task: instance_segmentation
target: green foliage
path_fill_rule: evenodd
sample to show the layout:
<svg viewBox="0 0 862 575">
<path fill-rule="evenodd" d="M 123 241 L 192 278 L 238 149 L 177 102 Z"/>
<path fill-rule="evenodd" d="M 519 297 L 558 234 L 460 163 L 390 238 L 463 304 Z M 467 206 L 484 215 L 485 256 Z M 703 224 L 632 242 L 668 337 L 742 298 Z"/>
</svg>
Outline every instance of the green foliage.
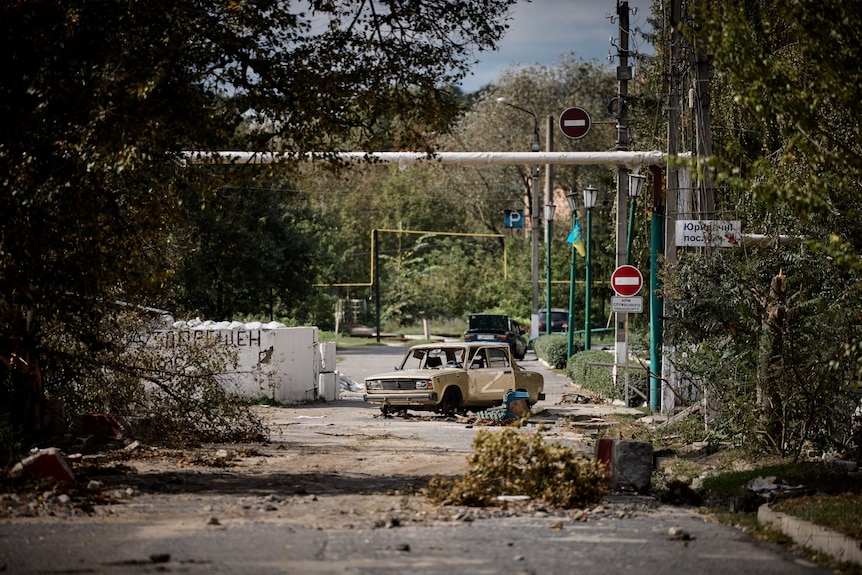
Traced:
<svg viewBox="0 0 862 575">
<path fill-rule="evenodd" d="M 173 249 L 176 271 L 172 278 L 174 308 L 180 313 L 197 314 L 207 318 L 231 319 L 240 314 L 257 315 L 268 319 L 297 313 L 299 303 L 312 295 L 312 281 L 327 262 L 320 248 L 321 238 L 320 224 L 304 205 L 290 201 L 289 194 L 274 188 L 223 187 L 214 191 L 190 191 L 181 206 L 181 219 L 175 227 Z"/>
<path fill-rule="evenodd" d="M 665 295 L 679 312 L 665 324 L 667 336 L 678 343 L 674 363 L 707 393 L 718 416 L 717 430 L 739 442 L 758 443 L 781 454 L 798 454 L 807 441 L 826 451 L 837 437 L 852 437 L 852 414 L 856 400 L 852 361 L 847 359 L 845 343 L 857 333 L 860 308 L 855 296 L 856 290 L 847 272 L 813 252 L 774 249 L 744 253 L 728 251 L 699 255 L 692 254 L 681 260 L 665 283 Z M 786 282 L 786 292 L 773 290 L 776 281 Z"/>
<path fill-rule="evenodd" d="M 846 124 L 846 113 L 856 107 L 860 98 L 859 69 L 851 64 L 858 61 L 862 34 L 856 24 L 862 15 L 860 5 L 836 0 L 803 0 L 787 4 L 773 0 L 739 1 L 704 6 L 697 16 L 717 69 L 726 78 L 735 106 L 725 110 L 744 117 L 751 132 L 733 134 L 735 140 L 749 139 L 754 145 L 740 148 L 746 152 L 743 176 L 752 184 L 756 197 L 781 201 L 791 206 L 800 216 L 814 211 L 824 214 L 841 205 L 847 205 L 850 210 L 832 215 L 858 231 L 855 235 L 836 228 L 835 232 L 858 253 L 860 246 L 858 230 L 860 219 L 856 206 L 858 198 L 858 177 L 862 170 L 860 126 Z M 737 158 L 728 158 L 730 166 L 738 167 Z"/>
<path fill-rule="evenodd" d="M 566 373 L 575 385 L 594 392 L 606 400 L 625 400 L 625 393 L 622 369 L 618 375 L 619 382 L 615 387 L 610 366 L 592 366 L 588 363 L 598 363 L 613 364 L 615 354 L 601 350 L 593 349 L 575 354 L 569 359 L 566 365 Z M 648 377 L 645 371 L 632 368 L 629 372 L 629 385 L 644 392 L 648 389 Z M 643 403 L 642 398 L 630 390 L 629 401 L 632 406 Z"/>
<path fill-rule="evenodd" d="M 665 94 L 671 65 L 686 84 L 696 73 L 686 62 L 710 61 L 710 131 L 713 157 L 697 160 L 715 170 L 715 213 L 704 216 L 741 220 L 743 232 L 771 238 L 759 243 L 747 241 L 736 250 L 678 251 L 678 264 L 663 269 L 664 296 L 671 312 L 664 321 L 664 343 L 675 348 L 670 361 L 681 370 L 683 380 L 676 392 L 678 401 L 710 399 L 710 433 L 739 445 L 797 456 L 808 441 L 820 450 L 858 451 L 858 438 L 854 439 L 851 413 L 858 400 L 854 392 L 862 370 L 859 294 L 862 242 L 860 127 L 845 121 L 860 99 L 859 67 L 846 68 L 859 59 L 861 6 L 839 0 L 783 2 L 775 0 L 733 0 L 692 4 L 678 26 L 655 25 L 657 55 L 642 76 L 654 94 Z M 651 116 L 636 105 L 632 126 L 646 134 Z M 777 275 L 786 275 L 787 292 L 777 296 L 769 286 Z M 657 109 L 668 102 L 646 97 L 638 100 Z M 681 127 L 695 121 L 682 107 Z M 661 128 L 650 136 L 663 145 L 665 136 Z M 667 17 L 667 12 L 653 11 L 656 18 Z M 668 32 L 680 32 L 671 44 Z M 678 59 L 669 58 L 672 43 Z"/>
<path fill-rule="evenodd" d="M 862 493 L 857 492 L 853 493 L 847 493 L 831 496 L 816 495 L 782 500 L 773 506 L 774 510 L 781 513 L 787 513 L 839 533 L 856 540 L 862 540 Z"/>
<path fill-rule="evenodd" d="M 369 238 L 373 229 L 387 230 L 379 234 L 382 319 L 388 325 L 408 325 L 421 318 L 456 317 L 470 312 L 498 310 L 522 321 L 529 318 L 531 274 L 530 233 L 503 228 L 502 210 L 525 209 L 529 214 L 529 170 L 522 166 L 463 167 L 431 164 L 393 168 L 370 165 L 350 172 L 350 176 L 303 168 L 300 187 L 321 198 L 322 215 L 339 233 L 328 235 L 333 263 L 322 274 L 323 282 L 352 283 L 357 287 L 343 288 L 354 297 L 374 297 L 369 288 L 371 251 Z M 551 67 L 530 67 L 509 72 L 470 103 L 470 108 L 454 128 L 438 135 L 434 143 L 441 150 L 526 150 L 533 131 L 532 118 L 499 104 L 495 98 L 505 96 L 514 101 L 528 102 L 540 119 L 545 115 L 558 116 L 560 100 L 577 101 L 598 115 L 615 92 L 614 77 L 598 64 L 580 61 L 570 54 Z M 612 173 L 603 167 L 559 167 L 555 170 L 556 186 L 566 188 L 592 185 L 612 186 Z M 569 247 L 562 241 L 569 230 L 563 225 L 554 227 L 554 278 L 568 277 Z M 608 125 L 593 127 L 591 146 L 613 147 L 613 132 Z M 596 249 L 595 274 L 610 270 L 613 263 Z M 597 216 L 594 238 L 611 238 L 612 230 Z M 453 237 L 409 233 L 416 231 L 493 235 Z M 582 141 L 558 142 L 557 150 L 582 150 Z M 610 210 L 604 203 L 596 212 Z"/>
<path fill-rule="evenodd" d="M 564 334 L 540 335 L 533 343 L 534 349 L 538 357 L 544 360 L 554 369 L 565 369 L 568 358 L 568 336 Z M 583 351 L 583 341 L 573 340 L 573 354 Z"/>
<path fill-rule="evenodd" d="M 34 395 L 15 410 L 37 427 L 35 408 L 45 380 L 73 381 L 72 373 L 49 373 L 48 365 L 71 365 L 63 355 L 70 349 L 83 354 L 106 345 L 97 329 L 108 302 L 119 300 L 165 307 L 165 289 L 173 276 L 182 288 L 175 294 L 186 306 L 226 313 L 281 312 L 314 283 L 318 258 L 316 230 L 304 228 L 305 214 L 280 204 L 265 215 L 253 208 L 182 193 L 208 184 L 218 191 L 235 172 L 231 168 L 189 167 L 177 160 L 181 150 L 244 149 L 296 152 L 356 149 L 427 148 L 430 134 L 442 132 L 459 112 L 454 93 L 443 86 L 461 78 L 473 61 L 473 50 L 494 49 L 506 28 L 504 20 L 512 1 L 429 0 L 421 6 L 390 4 L 385 18 L 367 4 L 314 3 L 303 13 L 292 2 L 117 2 L 72 0 L 64 3 L 7 2 L 0 5 L 0 44 L 5 60 L 0 72 L 0 314 L 0 378 L 17 396 Z M 242 242 L 242 230 L 228 239 L 224 225 L 195 237 L 193 233 L 204 218 L 226 222 L 237 215 L 259 254 Z M 191 229 L 177 225 L 178 218 L 202 206 L 202 218 L 191 217 Z M 206 203 L 224 208 L 239 207 L 239 214 L 215 214 Z M 458 27 L 438 25 L 457 13 Z M 267 177 L 285 167 L 256 168 Z M 194 274 L 206 281 L 194 287 Z"/>
<path fill-rule="evenodd" d="M 107 413 L 131 418 L 141 423 L 133 427 L 136 436 L 151 443 L 166 445 L 190 445 L 202 442 L 260 440 L 264 438 L 264 425 L 249 409 L 248 403 L 235 393 L 231 374 L 236 368 L 236 351 L 222 344 L 216 335 L 198 332 L 206 337 L 178 338 L 176 332 L 159 330 L 150 317 L 140 317 L 133 312 L 121 312 L 110 316 L 100 326 L 109 345 L 99 348 L 87 347 L 65 334 L 53 347 L 65 353 L 51 356 L 47 366 L 54 377 L 48 396 L 62 400 L 69 414 L 90 413 Z"/>
<path fill-rule="evenodd" d="M 497 283 L 502 271 L 501 266 L 489 269 L 483 261 L 503 261 L 499 243 L 431 234 L 399 234 L 394 232 L 386 235 L 392 236 L 381 242 L 381 249 L 390 252 L 380 255 L 381 266 L 386 266 L 386 272 L 381 279 L 383 298 L 386 303 L 382 312 L 383 321 L 406 325 L 415 323 L 423 318 L 440 318 L 464 316 L 475 309 L 486 309 L 491 302 L 480 301 L 477 287 Z"/>
<path fill-rule="evenodd" d="M 703 480 L 702 489 L 711 496 L 722 497 L 746 496 L 751 492 L 746 488 L 751 481 L 759 477 L 774 477 L 787 485 L 799 485 L 825 493 L 839 493 L 848 489 L 853 490 L 858 489 L 858 482 L 848 476 L 846 468 L 817 462 L 780 462 L 774 464 L 741 471 L 732 471 L 711 475 Z"/>
<path fill-rule="evenodd" d="M 546 442 L 538 430 L 531 435 L 517 428 L 508 427 L 497 431 L 481 430 L 474 438 L 474 452 L 469 457 L 470 468 L 464 477 L 454 480 L 436 477 L 430 481 L 426 493 L 433 499 L 448 504 L 479 506 L 501 505 L 498 495 L 524 495 L 556 507 L 573 508 L 598 503 L 607 491 L 607 470 L 604 465 L 567 447 Z"/>
</svg>

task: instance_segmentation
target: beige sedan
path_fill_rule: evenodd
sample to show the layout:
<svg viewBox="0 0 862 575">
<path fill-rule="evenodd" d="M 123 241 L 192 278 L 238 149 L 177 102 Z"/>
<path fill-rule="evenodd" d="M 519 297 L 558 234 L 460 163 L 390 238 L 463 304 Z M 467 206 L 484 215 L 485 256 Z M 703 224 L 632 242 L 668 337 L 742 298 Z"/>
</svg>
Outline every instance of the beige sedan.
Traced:
<svg viewBox="0 0 862 575">
<path fill-rule="evenodd" d="M 413 346 L 408 350 L 396 371 L 372 376 L 365 379 L 365 401 L 380 406 L 384 414 L 408 409 L 452 413 L 469 409 L 482 409 L 501 405 L 508 390 L 528 392 L 530 405 L 543 399 L 544 379 L 540 373 L 524 370 L 513 359 L 508 344 L 474 342 L 427 344 Z"/>
</svg>

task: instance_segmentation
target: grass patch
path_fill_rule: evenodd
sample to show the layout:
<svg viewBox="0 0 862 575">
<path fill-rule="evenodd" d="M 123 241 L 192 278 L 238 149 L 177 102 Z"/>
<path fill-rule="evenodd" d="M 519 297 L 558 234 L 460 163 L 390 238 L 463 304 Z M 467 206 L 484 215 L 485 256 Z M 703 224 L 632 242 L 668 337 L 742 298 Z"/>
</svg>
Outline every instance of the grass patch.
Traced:
<svg viewBox="0 0 862 575">
<path fill-rule="evenodd" d="M 793 486 L 801 485 L 807 488 L 821 492 L 834 494 L 850 491 L 858 491 L 859 485 L 858 481 L 849 477 L 845 468 L 825 464 L 818 462 L 790 462 L 745 470 L 720 473 L 704 479 L 702 488 L 713 495 L 736 497 L 750 495 L 747 485 L 754 479 L 761 477 L 775 477 L 784 484 Z"/>
<path fill-rule="evenodd" d="M 843 534 L 849 537 L 862 541 L 862 492 L 855 492 L 829 496 L 825 495 L 808 496 L 783 500 L 773 505 L 773 510 L 788 514 Z"/>
<path fill-rule="evenodd" d="M 381 342 L 379 344 L 374 337 L 361 337 L 349 336 L 330 331 L 318 330 L 318 340 L 322 343 L 335 343 L 340 347 L 375 346 L 387 345 Z"/>
</svg>

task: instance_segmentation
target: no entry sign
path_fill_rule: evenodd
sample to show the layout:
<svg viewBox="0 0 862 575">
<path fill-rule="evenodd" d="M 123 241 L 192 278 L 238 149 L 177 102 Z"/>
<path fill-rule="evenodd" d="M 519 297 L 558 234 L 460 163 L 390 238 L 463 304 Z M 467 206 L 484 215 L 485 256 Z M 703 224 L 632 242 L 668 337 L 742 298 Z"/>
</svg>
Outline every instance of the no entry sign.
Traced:
<svg viewBox="0 0 862 575">
<path fill-rule="evenodd" d="M 591 119 L 589 114 L 584 109 L 577 107 L 573 107 L 565 110 L 561 115 L 559 121 L 560 129 L 564 135 L 572 139 L 578 139 L 583 137 L 589 132 L 591 125 Z"/>
<path fill-rule="evenodd" d="M 631 297 L 638 293 L 642 287 L 643 283 L 643 277 L 640 271 L 636 267 L 629 265 L 624 265 L 619 267 L 612 273 L 611 280 L 611 287 L 619 296 L 626 297 Z"/>
</svg>

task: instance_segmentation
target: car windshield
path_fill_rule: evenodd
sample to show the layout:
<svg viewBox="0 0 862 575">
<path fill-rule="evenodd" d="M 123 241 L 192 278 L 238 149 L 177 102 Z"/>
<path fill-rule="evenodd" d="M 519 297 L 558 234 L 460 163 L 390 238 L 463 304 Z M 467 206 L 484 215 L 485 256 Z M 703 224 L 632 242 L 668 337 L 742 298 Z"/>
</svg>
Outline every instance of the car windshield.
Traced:
<svg viewBox="0 0 862 575">
<path fill-rule="evenodd" d="M 466 350 L 462 347 L 442 347 L 424 348 L 414 348 L 408 351 L 402 362 L 400 369 L 404 370 L 417 369 L 434 369 L 442 367 L 459 367 L 463 365 Z"/>
<path fill-rule="evenodd" d="M 476 314 L 469 316 L 469 331 L 476 331 L 487 330 L 494 331 L 508 331 L 508 317 L 504 315 L 490 315 Z"/>
</svg>

